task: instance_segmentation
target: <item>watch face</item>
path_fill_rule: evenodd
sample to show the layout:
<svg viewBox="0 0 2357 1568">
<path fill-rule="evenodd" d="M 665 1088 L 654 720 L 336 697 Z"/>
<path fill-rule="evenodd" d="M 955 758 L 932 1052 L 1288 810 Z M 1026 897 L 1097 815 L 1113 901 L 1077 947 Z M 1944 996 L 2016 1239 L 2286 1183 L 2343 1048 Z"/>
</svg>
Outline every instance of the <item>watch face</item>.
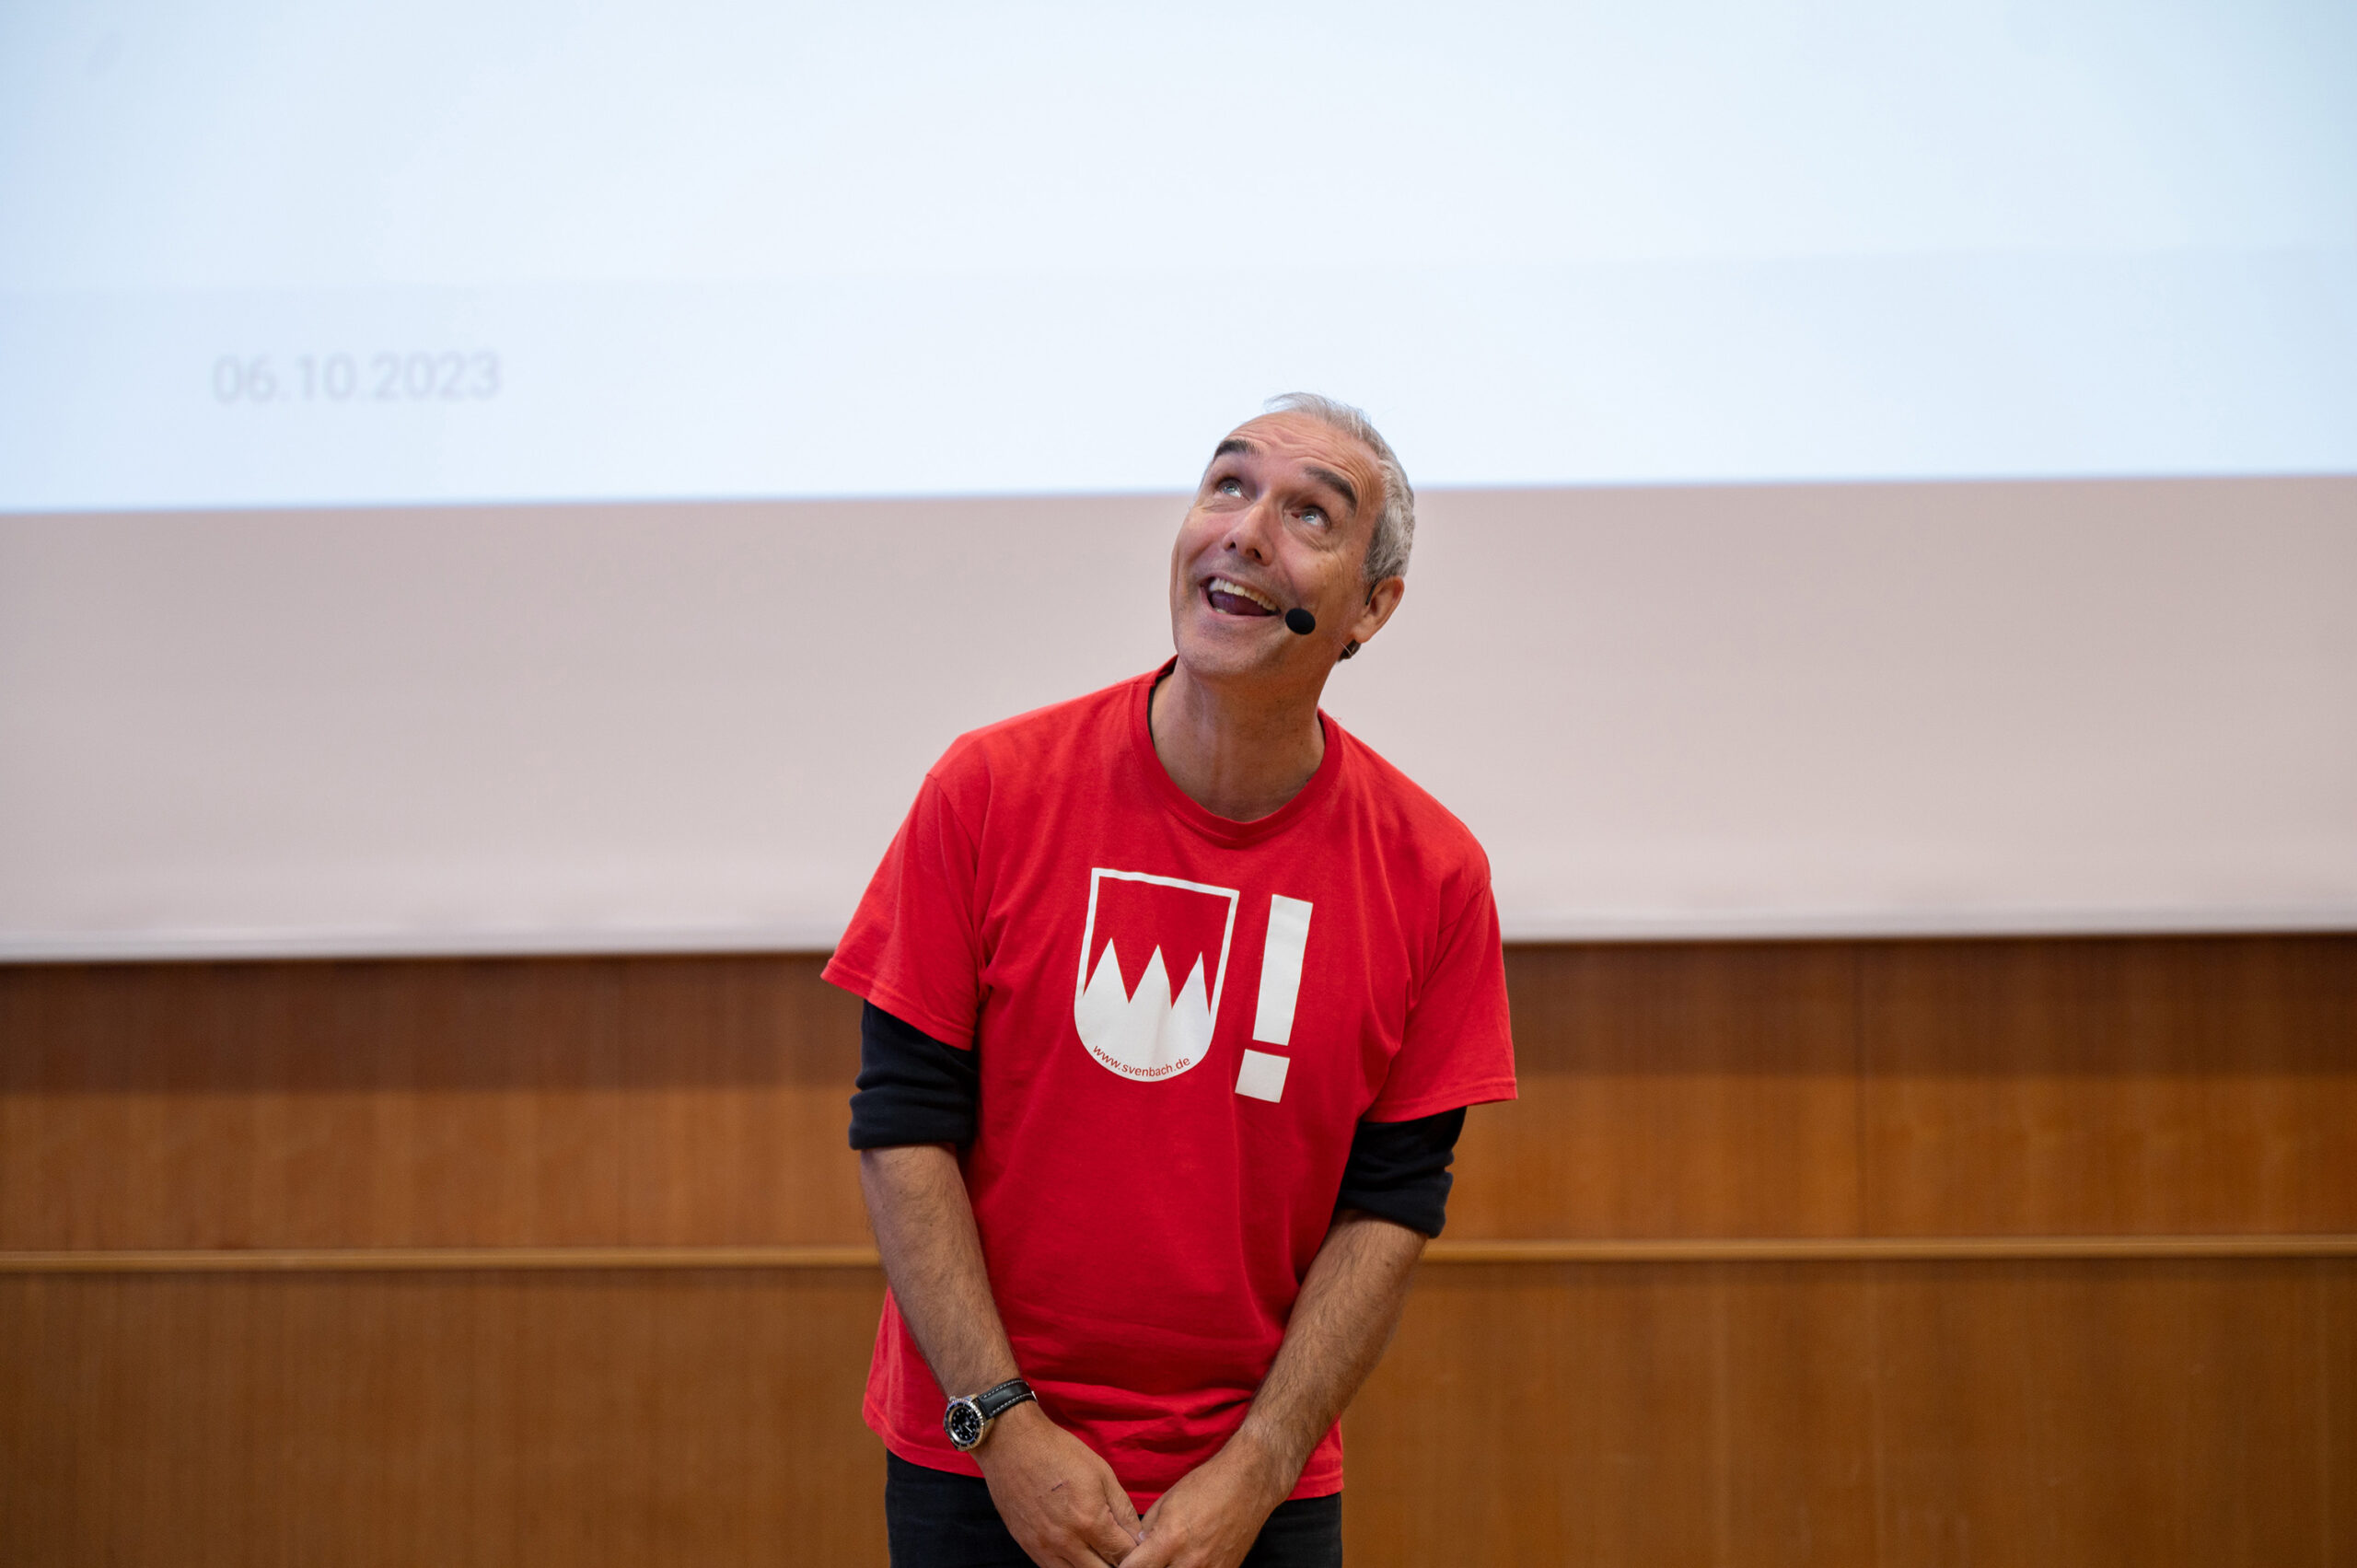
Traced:
<svg viewBox="0 0 2357 1568">
<path fill-rule="evenodd" d="M 969 1447 L 978 1442 L 982 1434 L 984 1423 L 978 1408 L 969 1400 L 960 1400 L 950 1404 L 945 1419 L 945 1428 L 952 1443 L 961 1449 Z"/>
</svg>

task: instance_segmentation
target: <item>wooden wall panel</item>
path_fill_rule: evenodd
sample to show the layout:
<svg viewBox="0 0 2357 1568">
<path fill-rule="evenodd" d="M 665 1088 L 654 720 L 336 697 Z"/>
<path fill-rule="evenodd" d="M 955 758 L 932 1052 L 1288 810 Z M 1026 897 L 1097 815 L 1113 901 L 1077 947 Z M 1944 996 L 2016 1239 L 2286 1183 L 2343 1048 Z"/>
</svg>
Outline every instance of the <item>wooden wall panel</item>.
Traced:
<svg viewBox="0 0 2357 1568">
<path fill-rule="evenodd" d="M 2357 1260 L 2038 1260 L 1428 1267 L 1398 1344 L 1350 1420 L 1353 1562 L 2317 1562 L 2357 1568 Z M 1988 1237 L 2357 1231 L 2357 935 L 2280 937 L 1587 947 L 1509 953 L 1525 1099 L 1475 1113 L 1461 1151 L 1450 1239 Z M 872 1272 L 0 1275 L 0 1562 L 875 1562 L 879 1452 L 854 1415 L 876 1304 Z M 866 1239 L 843 1131 L 857 1012 L 800 957 L 0 968 L 0 1249 L 824 1245 Z"/>
<path fill-rule="evenodd" d="M 2357 1455 L 2318 1449 L 2329 1396 L 2323 1294 L 2328 1276 L 2348 1277 L 2350 1263 L 2280 1262 L 1946 1266 L 1881 1272 L 1876 1283 L 1878 1419 L 1899 1440 L 1884 1445 L 1882 1535 L 1889 1560 L 2283 1565 L 2328 1562 L 2331 1516 L 2357 1493 Z"/>
<path fill-rule="evenodd" d="M 1347 1422 L 1349 1557 L 1360 1568 L 1506 1562 L 1678 1564 L 2348 1564 L 2357 1487 L 2355 1264 L 2295 1262 L 1432 1267 L 1419 1282 L 1399 1341 Z M 0 1341 L 20 1352 L 0 1361 L 0 1561 L 50 1563 L 880 1563 L 881 1452 L 855 1415 L 878 1284 L 871 1272 L 623 1275 L 36 1276 L 0 1280 Z"/>
<path fill-rule="evenodd" d="M 2357 938 L 2312 937 L 1859 944 L 1866 1223 L 1870 1235 L 1933 1235 L 2357 1231 Z"/>
<path fill-rule="evenodd" d="M 857 1058 L 856 1004 L 818 980 L 817 958 L 767 956 L 686 958 L 0 968 L 0 1247 L 17 1249 L 777 1244 L 864 1241 L 867 1236 L 843 1131 Z"/>
<path fill-rule="evenodd" d="M 255 1276 L 0 1276 L 0 1559 L 11 1564 L 168 1564 L 200 1568 L 578 1568 L 764 1562 L 882 1565 L 882 1453 L 856 1411 L 881 1294 L 879 1274 L 852 1272 Z"/>
<path fill-rule="evenodd" d="M 2323 1401 L 2326 1408 L 2319 1427 L 2316 1460 L 2328 1501 L 2327 1561 L 2337 1565 L 2357 1565 L 2357 1268 L 2325 1270 L 2322 1290 L 2320 1338 L 2324 1346 Z"/>
<path fill-rule="evenodd" d="M 1397 1342 L 1346 1420 L 1346 1554 L 1354 1564 L 1873 1562 L 1874 1467 L 1865 1318 L 1853 1269 L 1674 1266 L 1428 1268 L 1422 1272 Z"/>
<path fill-rule="evenodd" d="M 2340 1301 L 2357 1284 L 2357 1263 L 2329 1261 L 2265 1263 L 2067 1262 L 1426 1268 L 1397 1342 L 1348 1419 L 1348 1556 L 1360 1568 L 1477 1562 L 1701 1564 L 2229 1564 L 2292 1568 L 2349 1563 L 2346 1518 L 2357 1498 L 2357 1450 L 2320 1440 L 2351 1394 Z"/>
<path fill-rule="evenodd" d="M 1691 1237 L 2357 1230 L 2357 937 L 1537 947 L 1510 954 L 1524 1099 L 1474 1113 L 1460 1155 L 1453 1237 Z M 815 958 L 739 958 L 21 968 L 0 970 L 0 1248 L 853 1244 L 865 1237 L 842 1128 L 856 1054 L 854 1005 L 818 981 Z"/>
<path fill-rule="evenodd" d="M 1854 951 L 1845 944 L 1708 945 L 1515 948 L 1507 962 L 1522 1099 L 1509 1109 L 1485 1108 L 1469 1116 L 1450 1209 L 1452 1237 L 1737 1237 L 1856 1235 L 1861 1220 Z"/>
</svg>

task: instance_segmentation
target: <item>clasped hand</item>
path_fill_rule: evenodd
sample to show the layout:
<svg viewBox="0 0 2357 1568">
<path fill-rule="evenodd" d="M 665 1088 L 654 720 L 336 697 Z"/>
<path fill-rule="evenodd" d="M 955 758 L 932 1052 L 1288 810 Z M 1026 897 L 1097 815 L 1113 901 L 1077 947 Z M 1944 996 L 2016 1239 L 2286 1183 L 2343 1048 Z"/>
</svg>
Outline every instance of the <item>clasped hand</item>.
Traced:
<svg viewBox="0 0 2357 1568">
<path fill-rule="evenodd" d="M 1131 1501 L 1106 1462 L 1077 1438 L 1051 1422 L 1034 1401 L 1011 1407 L 994 1422 L 985 1441 L 974 1452 L 1001 1517 L 1021 1548 L 1042 1568 L 1096 1568 L 1123 1562 L 1137 1546 L 1144 1527 Z"/>
<path fill-rule="evenodd" d="M 1109 1467 L 1074 1436 L 1054 1424 L 1033 1402 L 1002 1415 L 976 1454 L 999 1512 L 1018 1544 L 1042 1568 L 1095 1568 L 1112 1562 L 1126 1568 L 1235 1568 L 1250 1549 L 1271 1509 L 1289 1488 L 1275 1484 L 1275 1467 L 1241 1435 L 1165 1493 L 1141 1519 Z"/>
</svg>

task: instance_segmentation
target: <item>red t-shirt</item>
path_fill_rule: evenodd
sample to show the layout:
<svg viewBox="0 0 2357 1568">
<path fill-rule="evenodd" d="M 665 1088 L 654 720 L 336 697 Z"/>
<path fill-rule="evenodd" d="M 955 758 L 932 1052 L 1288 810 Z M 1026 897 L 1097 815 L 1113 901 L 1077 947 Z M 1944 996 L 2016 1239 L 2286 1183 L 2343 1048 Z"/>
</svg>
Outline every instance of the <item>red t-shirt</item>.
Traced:
<svg viewBox="0 0 2357 1568">
<path fill-rule="evenodd" d="M 1158 672 L 960 738 L 929 773 L 824 976 L 940 1040 L 980 1050 L 979 1132 L 961 1160 L 995 1298 L 1019 1366 L 1049 1415 L 1105 1458 L 1141 1509 L 1232 1436 L 1273 1361 L 1301 1283 L 1329 1229 L 1356 1123 L 1405 1121 L 1515 1094 L 1499 929 L 1485 857 L 1467 828 L 1322 713 L 1325 755 L 1311 782 L 1278 812 L 1245 824 L 1213 816 L 1174 785 L 1152 748 L 1146 706 Z M 946 1400 L 888 1292 L 865 1396 L 865 1420 L 905 1460 L 979 1475 L 941 1430 Z M 1330 1494 L 1342 1484 L 1339 1428 L 1312 1452 L 1294 1496 Z"/>
</svg>

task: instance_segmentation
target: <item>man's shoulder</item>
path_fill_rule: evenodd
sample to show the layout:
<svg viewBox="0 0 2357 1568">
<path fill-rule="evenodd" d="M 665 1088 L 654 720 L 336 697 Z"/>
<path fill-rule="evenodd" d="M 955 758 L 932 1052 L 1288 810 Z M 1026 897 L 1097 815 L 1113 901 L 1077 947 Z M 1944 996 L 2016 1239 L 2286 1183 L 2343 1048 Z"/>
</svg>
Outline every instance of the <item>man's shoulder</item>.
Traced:
<svg viewBox="0 0 2357 1568">
<path fill-rule="evenodd" d="M 1438 799 L 1363 740 L 1335 724 L 1333 727 L 1350 751 L 1354 790 L 1376 827 L 1397 843 L 1411 846 L 1438 870 L 1470 872 L 1486 881 L 1489 871 L 1486 854 L 1471 830 Z"/>
<path fill-rule="evenodd" d="M 959 735 L 929 772 L 932 779 L 947 788 L 1050 772 L 1070 761 L 1073 751 L 1118 744 L 1123 733 L 1128 705 L 1139 679 L 1132 678 L 1086 694 L 1028 711 Z"/>
</svg>

